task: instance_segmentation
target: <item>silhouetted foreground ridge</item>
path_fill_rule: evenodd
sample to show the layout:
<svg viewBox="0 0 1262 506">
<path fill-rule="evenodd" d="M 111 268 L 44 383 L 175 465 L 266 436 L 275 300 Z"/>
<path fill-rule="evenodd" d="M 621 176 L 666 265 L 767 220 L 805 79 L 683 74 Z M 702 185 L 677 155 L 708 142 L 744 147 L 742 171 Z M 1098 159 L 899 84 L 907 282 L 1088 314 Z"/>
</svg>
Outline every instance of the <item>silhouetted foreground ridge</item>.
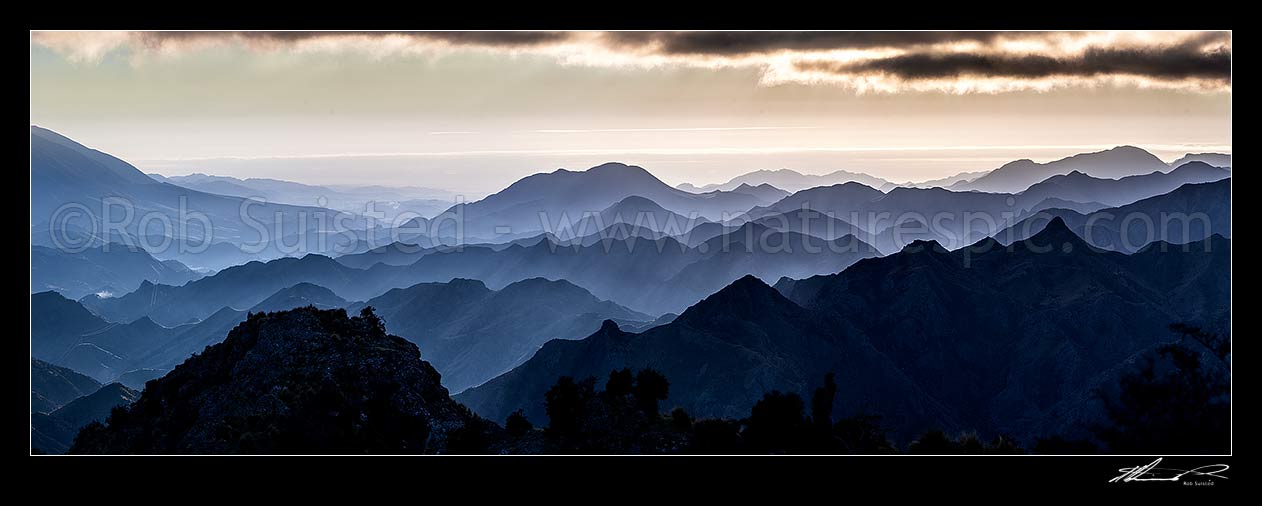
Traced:
<svg viewBox="0 0 1262 506">
<path fill-rule="evenodd" d="M 380 319 L 368 307 L 357 317 L 348 317 L 344 310 L 320 310 L 309 307 L 274 313 L 256 313 L 230 332 L 224 341 L 187 360 L 161 379 L 148 382 L 140 399 L 128 408 L 115 408 L 106 425 L 92 424 L 84 428 L 70 450 L 74 453 L 434 453 L 445 451 L 449 432 L 463 427 L 476 416 L 450 399 L 435 369 L 421 359 L 417 346 L 399 337 L 386 334 Z"/>
</svg>

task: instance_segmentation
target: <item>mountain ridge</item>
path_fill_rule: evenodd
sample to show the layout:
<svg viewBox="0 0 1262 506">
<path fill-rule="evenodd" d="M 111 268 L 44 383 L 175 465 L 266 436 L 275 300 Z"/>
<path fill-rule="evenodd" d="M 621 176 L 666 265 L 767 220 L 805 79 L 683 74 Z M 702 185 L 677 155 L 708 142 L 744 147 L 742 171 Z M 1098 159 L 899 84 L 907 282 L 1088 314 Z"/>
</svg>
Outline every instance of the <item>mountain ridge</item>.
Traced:
<svg viewBox="0 0 1262 506">
<path fill-rule="evenodd" d="M 696 416 L 733 416 L 758 400 L 746 394 L 774 389 L 808 394 L 808 376 L 834 372 L 841 387 L 833 415 L 879 414 L 899 438 L 908 438 L 929 428 L 980 431 L 984 438 L 1005 433 L 1027 442 L 1050 432 L 1068 437 L 1089 432 L 1084 425 L 1103 414 L 1088 393 L 1126 358 L 1162 342 L 1168 323 L 1182 321 L 1214 327 L 1229 319 L 1228 294 L 1220 289 L 1230 276 L 1229 245 L 1175 252 L 1174 256 L 1130 255 L 1091 248 L 1059 219 L 1041 233 L 1011 248 L 986 237 L 967 247 L 949 251 L 932 241 L 913 242 L 897 254 L 861 260 L 839 273 L 779 281 L 774 289 L 751 277 L 743 277 L 688 309 L 671 323 L 633 334 L 608 325 L 582 341 L 550 341 L 527 362 L 503 375 L 455 397 L 487 418 L 499 419 L 518 408 L 534 419 L 543 415 L 540 395 L 560 374 L 580 378 L 622 368 L 655 367 L 672 379 L 670 402 Z"/>
</svg>

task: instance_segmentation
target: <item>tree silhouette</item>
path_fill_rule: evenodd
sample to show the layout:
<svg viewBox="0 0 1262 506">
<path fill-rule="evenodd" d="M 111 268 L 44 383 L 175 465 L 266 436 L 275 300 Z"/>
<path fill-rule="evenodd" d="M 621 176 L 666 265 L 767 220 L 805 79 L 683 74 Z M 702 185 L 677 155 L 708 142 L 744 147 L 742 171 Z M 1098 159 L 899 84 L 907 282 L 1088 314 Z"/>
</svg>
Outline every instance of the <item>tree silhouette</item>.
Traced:
<svg viewBox="0 0 1262 506">
<path fill-rule="evenodd" d="M 491 441 L 488 432 L 493 424 L 475 415 L 464 425 L 449 432 L 447 436 L 447 451 L 451 454 L 484 454 L 488 452 Z"/>
<path fill-rule="evenodd" d="M 385 327 L 384 322 L 380 317 L 375 314 L 375 309 L 371 306 L 366 306 L 360 310 L 360 317 L 373 329 L 381 333 L 385 333 Z"/>
<path fill-rule="evenodd" d="M 834 378 L 834 373 L 829 372 L 825 376 L 824 385 L 816 390 L 812 398 L 812 420 L 816 428 L 822 432 L 826 433 L 831 431 L 832 423 L 831 419 L 834 399 L 837 388 Z"/>
<path fill-rule="evenodd" d="M 678 430 L 688 430 L 692 428 L 693 424 L 693 420 L 685 410 L 680 407 L 676 407 L 670 413 L 672 426 Z"/>
<path fill-rule="evenodd" d="M 653 368 L 647 368 L 642 370 L 637 374 L 635 379 L 634 394 L 637 405 L 642 412 L 651 416 L 657 416 L 659 401 L 664 400 L 668 397 L 669 389 L 669 382 L 663 374 Z"/>
<path fill-rule="evenodd" d="M 505 423 L 505 428 L 508 434 L 513 437 L 522 437 L 534 429 L 533 425 L 525 415 L 523 409 L 517 409 L 508 416 Z"/>
<path fill-rule="evenodd" d="M 1182 323 L 1175 323 L 1170 325 L 1171 331 L 1186 339 L 1190 339 L 1200 344 L 1210 351 L 1214 357 L 1225 364 L 1227 364 L 1230 358 L 1231 347 L 1229 338 L 1221 334 L 1208 332 L 1198 327 Z"/>
<path fill-rule="evenodd" d="M 961 453 L 969 455 L 979 455 L 985 453 L 986 448 L 979 437 L 975 432 L 968 432 L 960 435 L 954 443 Z"/>
<path fill-rule="evenodd" d="M 963 450 L 959 444 L 949 438 L 941 430 L 935 429 L 930 429 L 909 444 L 908 453 L 913 454 L 960 454 Z"/>
<path fill-rule="evenodd" d="M 888 439 L 885 429 L 879 423 L 880 417 L 875 415 L 860 415 L 839 420 L 833 427 L 833 431 L 840 443 L 841 450 L 853 454 L 885 454 L 896 453 L 893 443 Z"/>
<path fill-rule="evenodd" d="M 611 372 L 605 386 L 605 393 L 610 396 L 622 397 L 631 394 L 633 389 L 635 379 L 629 367 L 620 370 L 616 370 Z"/>
<path fill-rule="evenodd" d="M 742 435 L 749 449 L 761 453 L 786 453 L 800 451 L 804 448 L 803 440 L 808 424 L 803 415 L 804 403 L 798 395 L 774 390 L 765 395 L 752 409 Z"/>
<path fill-rule="evenodd" d="M 691 453 L 702 454 L 730 454 L 743 452 L 742 437 L 739 424 L 731 420 L 715 419 L 706 419 L 693 422 L 693 436 L 687 451 Z"/>
<path fill-rule="evenodd" d="M 557 381 L 545 394 L 545 406 L 549 421 L 548 431 L 553 435 L 561 437 L 571 437 L 577 435 L 582 426 L 587 410 L 587 405 L 594 393 L 592 385 L 594 381 L 590 379 L 580 382 L 575 382 L 573 378 L 568 376 L 561 376 Z"/>
<path fill-rule="evenodd" d="M 985 446 L 984 453 L 989 454 L 1008 455 L 1025 453 L 1016 440 L 1008 435 L 1000 434 Z"/>
<path fill-rule="evenodd" d="M 1057 455 L 1091 455 L 1099 453 L 1099 448 L 1091 442 L 1084 439 L 1068 440 L 1060 436 L 1052 436 L 1047 438 L 1041 438 L 1037 440 L 1032 452 L 1036 454 Z"/>
<path fill-rule="evenodd" d="M 1100 391 L 1100 396 L 1111 424 L 1095 428 L 1096 435 L 1115 453 L 1227 453 L 1230 449 L 1230 339 L 1187 325 L 1177 324 L 1170 328 L 1182 338 L 1177 342 L 1160 346 L 1153 352 L 1144 355 L 1135 369 L 1121 377 L 1116 392 Z"/>
</svg>

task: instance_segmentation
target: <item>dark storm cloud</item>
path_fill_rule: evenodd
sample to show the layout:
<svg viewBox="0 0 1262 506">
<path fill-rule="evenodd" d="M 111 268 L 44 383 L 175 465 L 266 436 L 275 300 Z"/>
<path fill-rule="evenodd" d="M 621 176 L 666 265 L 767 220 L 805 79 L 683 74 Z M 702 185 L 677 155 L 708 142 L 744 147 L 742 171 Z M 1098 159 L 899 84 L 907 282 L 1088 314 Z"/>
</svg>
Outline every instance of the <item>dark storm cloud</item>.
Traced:
<svg viewBox="0 0 1262 506">
<path fill-rule="evenodd" d="M 1086 77 L 1108 75 L 1132 75 L 1164 80 L 1174 80 L 1194 78 L 1227 81 L 1231 78 L 1231 49 L 1225 45 L 1204 49 L 1205 45 L 1217 40 L 1198 37 L 1181 44 L 1159 47 L 1114 48 L 1090 47 L 1077 54 L 1060 57 L 1035 54 L 952 53 L 919 52 L 852 63 L 820 61 L 799 61 L 794 65 L 800 71 L 820 71 L 841 74 L 885 74 L 911 80 L 954 78 L 964 76 L 1035 78 L 1058 76 Z"/>
<path fill-rule="evenodd" d="M 143 34 L 143 42 L 150 45 L 159 45 L 165 41 L 239 40 L 249 42 L 276 43 L 291 43 L 324 38 L 344 36 L 357 36 L 380 37 L 400 35 L 422 40 L 447 42 L 454 44 L 502 47 L 523 46 L 533 46 L 564 41 L 571 36 L 565 32 L 532 32 L 516 31 L 473 32 L 467 31 L 433 32 L 411 32 L 351 31 L 349 32 L 147 32 Z"/>
<path fill-rule="evenodd" d="M 871 32 L 610 32 L 606 37 L 613 46 L 626 48 L 645 47 L 659 43 L 660 51 L 667 54 L 684 55 L 712 55 L 729 56 L 785 50 L 812 51 L 820 50 L 896 48 L 957 42 L 975 42 L 988 43 L 1006 33 L 1002 32 L 920 32 L 875 31 Z M 1016 35 L 1029 36 L 1038 34 L 1030 32 L 1021 32 Z"/>
<path fill-rule="evenodd" d="M 884 31 L 836 32 L 469 32 L 123 32 L 32 32 L 32 41 L 53 49 L 76 61 L 99 62 L 107 52 L 130 46 L 137 61 L 154 54 L 173 56 L 219 46 L 237 46 L 251 51 L 274 52 L 298 48 L 311 51 L 365 51 L 378 57 L 450 46 L 500 53 L 527 53 L 547 55 L 571 63 L 599 66 L 646 65 L 654 68 L 663 64 L 708 67 L 719 64 L 763 68 L 761 85 L 794 82 L 814 84 L 832 82 L 883 91 L 899 91 L 903 84 L 919 91 L 937 86 L 948 91 L 971 90 L 969 78 L 1010 79 L 1006 85 L 986 84 L 994 89 L 1012 90 L 1039 87 L 1025 81 L 1062 79 L 1065 85 L 1095 85 L 1099 77 L 1122 77 L 1121 81 L 1143 80 L 1143 84 L 1193 90 L 1230 89 L 1231 63 L 1231 32 L 1005 32 L 983 31 L 946 32 Z M 842 58 L 829 51 L 849 50 Z"/>
</svg>

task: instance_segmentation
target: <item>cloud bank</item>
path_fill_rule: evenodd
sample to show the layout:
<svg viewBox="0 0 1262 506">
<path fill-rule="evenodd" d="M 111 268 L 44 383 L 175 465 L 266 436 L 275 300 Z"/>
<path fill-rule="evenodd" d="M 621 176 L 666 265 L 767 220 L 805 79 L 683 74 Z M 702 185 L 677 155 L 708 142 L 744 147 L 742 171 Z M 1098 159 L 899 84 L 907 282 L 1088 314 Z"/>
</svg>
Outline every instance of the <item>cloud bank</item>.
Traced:
<svg viewBox="0 0 1262 506">
<path fill-rule="evenodd" d="M 545 55 L 564 65 L 661 67 L 678 66 L 709 68 L 752 67 L 760 70 L 762 86 L 793 84 L 835 86 L 857 92 L 899 93 L 904 92 L 993 93 L 1073 87 L 1124 86 L 1173 89 L 1195 92 L 1229 92 L 1231 80 L 1231 41 L 1229 32 L 677 32 L 452 32 L 32 32 L 32 44 L 50 48 L 72 61 L 90 65 L 115 52 L 126 51 L 135 66 L 217 47 L 238 47 L 249 51 L 306 53 L 361 52 L 376 60 L 398 55 L 437 55 L 458 51 Z"/>
</svg>

